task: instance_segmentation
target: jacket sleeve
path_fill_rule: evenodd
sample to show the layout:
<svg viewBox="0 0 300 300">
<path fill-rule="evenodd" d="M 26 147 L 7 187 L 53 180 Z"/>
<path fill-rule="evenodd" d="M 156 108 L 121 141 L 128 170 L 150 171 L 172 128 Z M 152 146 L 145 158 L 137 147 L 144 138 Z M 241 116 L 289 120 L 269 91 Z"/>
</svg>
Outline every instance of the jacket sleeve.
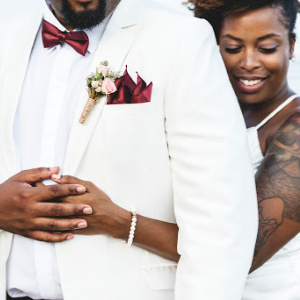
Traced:
<svg viewBox="0 0 300 300">
<path fill-rule="evenodd" d="M 179 228 L 178 249 L 181 256 L 176 277 L 176 300 L 200 300 L 240 300 L 244 284 L 251 264 L 257 229 L 257 205 L 253 172 L 251 165 L 244 122 L 235 96 L 229 81 L 210 26 L 204 20 L 194 20 L 189 24 L 188 35 L 184 33 L 174 61 L 165 96 L 166 129 L 172 173 L 175 213 Z"/>
</svg>

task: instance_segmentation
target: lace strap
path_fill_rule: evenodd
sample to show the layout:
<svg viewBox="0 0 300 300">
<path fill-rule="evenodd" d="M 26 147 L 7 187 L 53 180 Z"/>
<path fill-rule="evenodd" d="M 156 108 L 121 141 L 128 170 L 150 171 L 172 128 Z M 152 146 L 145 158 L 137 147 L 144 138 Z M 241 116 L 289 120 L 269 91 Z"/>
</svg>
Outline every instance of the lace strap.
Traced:
<svg viewBox="0 0 300 300">
<path fill-rule="evenodd" d="M 265 124 L 278 113 L 291 102 L 296 98 L 299 96 L 297 95 L 293 95 L 286 100 L 280 105 L 272 112 L 262 121 L 257 125 L 255 127 L 257 130 Z"/>
</svg>

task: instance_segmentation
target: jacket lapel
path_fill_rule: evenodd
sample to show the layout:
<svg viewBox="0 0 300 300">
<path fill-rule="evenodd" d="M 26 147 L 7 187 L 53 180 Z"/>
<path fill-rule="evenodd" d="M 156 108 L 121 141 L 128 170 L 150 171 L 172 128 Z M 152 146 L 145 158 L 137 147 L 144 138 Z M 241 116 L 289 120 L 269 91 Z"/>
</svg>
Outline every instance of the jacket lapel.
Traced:
<svg viewBox="0 0 300 300">
<path fill-rule="evenodd" d="M 6 63 L 1 90 L 0 92 L 1 104 L 1 111 L 6 113 L 1 113 L 0 126 L 0 132 L 1 140 L 5 142 L 5 147 L 2 147 L 2 167 L 4 168 L 5 174 L 11 175 L 17 172 L 17 164 L 16 155 L 13 138 L 13 126 L 14 118 L 23 83 L 32 48 L 42 19 L 42 10 L 39 10 L 37 14 L 35 13 L 35 17 L 32 15 L 27 16 L 25 20 L 19 20 L 22 25 L 21 32 L 16 34 L 16 38 L 12 42 L 12 44 L 9 50 L 10 52 L 7 58 Z M 37 7 L 35 8 L 39 9 L 42 7 Z"/>
<path fill-rule="evenodd" d="M 141 8 L 141 1 L 131 0 L 123 0 L 116 9 L 111 18 L 106 28 L 91 65 L 90 71 L 94 71 L 97 66 L 103 61 L 107 60 L 111 69 L 114 71 L 120 70 L 125 60 L 128 53 L 136 38 L 138 31 L 138 25 Z M 63 173 L 73 175 L 75 174 L 98 122 L 106 102 L 106 96 L 99 97 L 99 101 L 90 113 L 84 124 L 79 124 L 79 118 L 88 96 L 86 91 L 86 87 L 83 86 L 80 103 L 77 109 L 68 144 Z M 127 8 L 131 5 L 130 9 Z"/>
</svg>

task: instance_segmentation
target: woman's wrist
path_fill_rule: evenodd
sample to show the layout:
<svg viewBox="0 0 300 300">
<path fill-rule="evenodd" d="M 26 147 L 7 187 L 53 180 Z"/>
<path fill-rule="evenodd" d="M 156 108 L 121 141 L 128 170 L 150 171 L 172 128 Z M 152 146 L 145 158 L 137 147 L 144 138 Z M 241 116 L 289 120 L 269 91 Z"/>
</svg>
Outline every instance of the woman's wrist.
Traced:
<svg viewBox="0 0 300 300">
<path fill-rule="evenodd" d="M 131 226 L 132 216 L 131 212 L 124 209 L 120 207 L 118 207 L 118 209 L 113 220 L 114 223 L 112 232 L 110 234 L 112 237 L 120 239 L 127 241 L 128 239 L 130 228 Z"/>
</svg>

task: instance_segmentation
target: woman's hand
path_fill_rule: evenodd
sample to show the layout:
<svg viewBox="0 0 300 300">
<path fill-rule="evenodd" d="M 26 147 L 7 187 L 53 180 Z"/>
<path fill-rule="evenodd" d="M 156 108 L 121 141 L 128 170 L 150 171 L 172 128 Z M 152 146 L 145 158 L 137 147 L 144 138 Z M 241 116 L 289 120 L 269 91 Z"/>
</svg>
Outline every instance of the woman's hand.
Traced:
<svg viewBox="0 0 300 300">
<path fill-rule="evenodd" d="M 128 239 L 131 223 L 131 213 L 112 202 L 108 195 L 107 195 L 93 183 L 88 181 L 84 181 L 75 177 L 69 176 L 61 176 L 53 175 L 52 179 L 59 184 L 78 184 L 82 185 L 86 188 L 86 192 L 82 195 L 72 196 L 61 198 L 61 202 L 75 204 L 80 203 L 84 203 L 92 207 L 93 213 L 89 216 L 84 217 L 88 224 L 87 228 L 75 231 L 76 234 L 107 234 L 113 237 L 127 241 Z M 170 260 L 178 261 L 179 257 L 177 249 L 178 228 L 176 224 L 166 222 L 138 215 L 135 233 L 133 243 L 138 246 Z"/>
</svg>

